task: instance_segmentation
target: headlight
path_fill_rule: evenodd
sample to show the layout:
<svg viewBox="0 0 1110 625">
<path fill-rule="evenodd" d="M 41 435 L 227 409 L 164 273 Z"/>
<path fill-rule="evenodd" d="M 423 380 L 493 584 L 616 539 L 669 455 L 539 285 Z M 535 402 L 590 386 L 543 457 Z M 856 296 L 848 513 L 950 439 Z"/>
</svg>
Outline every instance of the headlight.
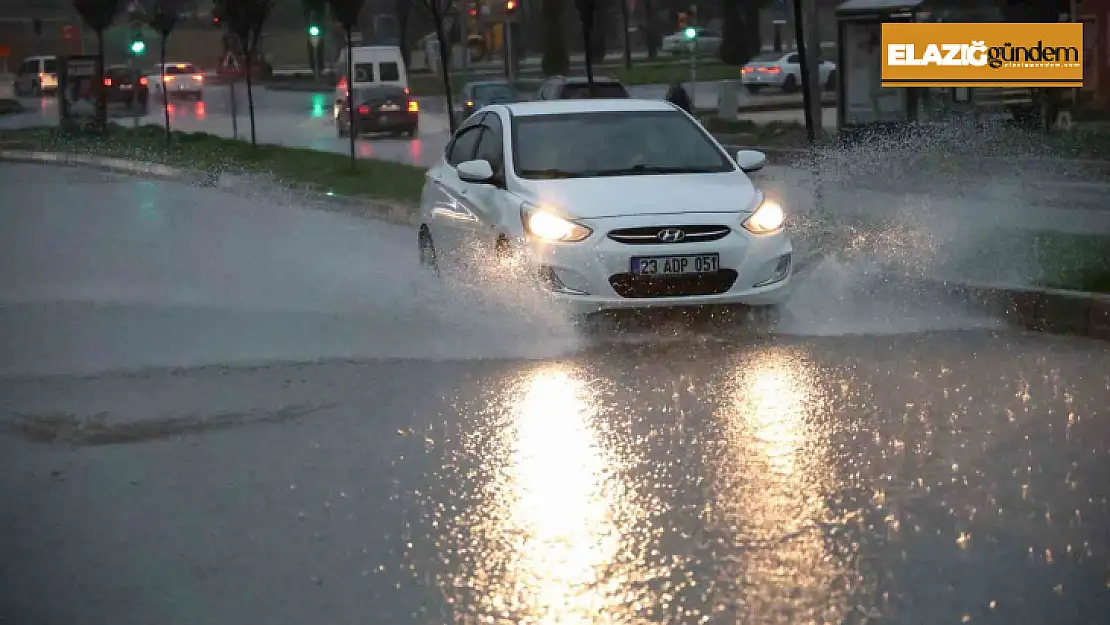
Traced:
<svg viewBox="0 0 1110 625">
<path fill-rule="evenodd" d="M 772 233 L 781 229 L 785 220 L 785 214 L 781 206 L 775 201 L 768 199 L 764 199 L 757 210 L 742 223 L 743 227 L 754 234 L 767 234 Z"/>
<path fill-rule="evenodd" d="M 584 240 L 592 233 L 591 229 L 563 218 L 544 210 L 525 205 L 522 209 L 522 217 L 526 231 L 531 235 L 543 240 L 555 242 L 578 242 Z"/>
</svg>

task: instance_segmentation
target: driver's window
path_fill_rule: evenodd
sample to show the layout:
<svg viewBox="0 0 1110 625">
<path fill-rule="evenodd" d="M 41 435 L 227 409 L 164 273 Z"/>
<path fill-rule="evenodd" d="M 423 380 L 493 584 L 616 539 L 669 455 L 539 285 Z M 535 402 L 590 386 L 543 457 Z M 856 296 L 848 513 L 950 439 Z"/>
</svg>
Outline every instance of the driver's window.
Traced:
<svg viewBox="0 0 1110 625">
<path fill-rule="evenodd" d="M 38 61 L 27 61 L 22 64 L 17 72 L 22 75 L 38 73 Z"/>
<path fill-rule="evenodd" d="M 798 64 L 799 62 L 799 55 L 797 54 L 791 54 L 791 55 L 787 57 L 786 62 L 790 64 Z"/>
<path fill-rule="evenodd" d="M 482 134 L 483 126 L 479 125 L 475 125 L 464 129 L 457 135 L 450 148 L 447 157 L 447 162 L 452 166 L 456 166 L 460 163 L 474 159 L 478 141 Z"/>
<path fill-rule="evenodd" d="M 483 133 L 477 148 L 475 159 L 489 161 L 493 172 L 501 172 L 504 164 L 504 156 L 502 126 L 498 115 L 491 113 L 483 122 L 486 129 Z"/>
</svg>

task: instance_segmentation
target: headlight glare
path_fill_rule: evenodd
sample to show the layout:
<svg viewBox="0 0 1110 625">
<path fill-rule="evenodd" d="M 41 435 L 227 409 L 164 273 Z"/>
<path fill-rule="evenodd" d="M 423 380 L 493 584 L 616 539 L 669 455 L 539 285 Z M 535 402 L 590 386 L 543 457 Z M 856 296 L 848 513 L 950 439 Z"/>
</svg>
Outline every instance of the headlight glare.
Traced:
<svg viewBox="0 0 1110 625">
<path fill-rule="evenodd" d="M 743 222 L 743 227 L 754 234 L 767 234 L 775 232 L 782 228 L 785 220 L 785 214 L 781 206 L 775 201 L 768 199 L 764 199 L 758 209 Z"/>
<path fill-rule="evenodd" d="M 592 233 L 591 229 L 558 216 L 545 210 L 526 207 L 523 214 L 525 228 L 529 235 L 546 241 L 557 242 L 578 242 L 584 240 Z"/>
</svg>

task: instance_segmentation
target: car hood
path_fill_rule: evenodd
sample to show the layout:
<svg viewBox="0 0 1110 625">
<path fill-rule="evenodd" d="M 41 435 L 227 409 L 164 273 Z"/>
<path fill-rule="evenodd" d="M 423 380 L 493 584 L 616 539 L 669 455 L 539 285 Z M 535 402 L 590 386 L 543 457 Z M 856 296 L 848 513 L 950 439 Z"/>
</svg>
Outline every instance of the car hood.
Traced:
<svg viewBox="0 0 1110 625">
<path fill-rule="evenodd" d="M 587 219 L 631 215 L 706 212 L 737 213 L 754 211 L 758 193 L 748 177 L 739 171 L 722 173 L 702 174 L 636 175 L 614 177 L 578 178 L 547 180 L 521 180 L 521 195 L 532 204 L 548 206 L 569 217 Z"/>
</svg>

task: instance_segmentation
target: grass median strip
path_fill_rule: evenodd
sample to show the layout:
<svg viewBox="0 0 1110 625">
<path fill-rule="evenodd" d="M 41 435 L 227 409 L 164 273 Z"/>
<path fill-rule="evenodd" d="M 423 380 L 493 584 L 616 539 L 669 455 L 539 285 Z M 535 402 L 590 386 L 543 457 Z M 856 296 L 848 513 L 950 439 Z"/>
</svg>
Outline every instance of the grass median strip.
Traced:
<svg viewBox="0 0 1110 625">
<path fill-rule="evenodd" d="M 201 133 L 175 132 L 171 143 L 166 145 L 164 132 L 159 126 L 147 126 L 134 129 L 116 127 L 105 137 L 74 137 L 65 135 L 52 128 L 0 131 L 0 141 L 6 149 L 50 151 L 129 159 L 173 166 L 200 172 L 223 172 L 235 174 L 267 174 L 289 186 L 364 198 L 400 202 L 410 205 L 417 203 L 424 181 L 425 168 L 374 159 L 357 159 L 355 170 L 351 170 L 348 155 L 336 153 L 269 145 L 252 146 L 248 143 Z"/>
<path fill-rule="evenodd" d="M 1044 287 L 1104 293 L 1110 293 L 1110 235 L 1051 233 L 1040 232 L 1032 235 L 1030 248 L 1041 269 L 1039 284 Z"/>
</svg>

